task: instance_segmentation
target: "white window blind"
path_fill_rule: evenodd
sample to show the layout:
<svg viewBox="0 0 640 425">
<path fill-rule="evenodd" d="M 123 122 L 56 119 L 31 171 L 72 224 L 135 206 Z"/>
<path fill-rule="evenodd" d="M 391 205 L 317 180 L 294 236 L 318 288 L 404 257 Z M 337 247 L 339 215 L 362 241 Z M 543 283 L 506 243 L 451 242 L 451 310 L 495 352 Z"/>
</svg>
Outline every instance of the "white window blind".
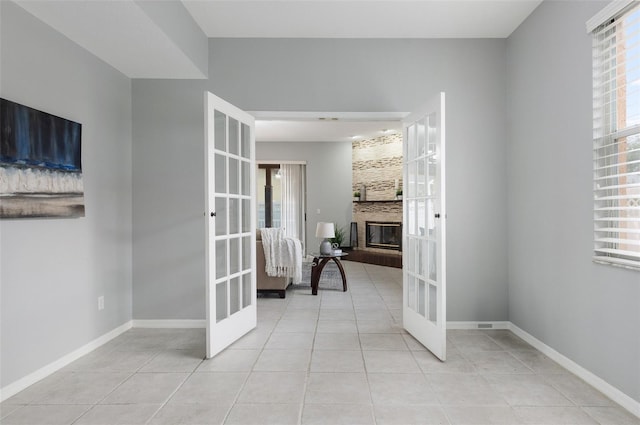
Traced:
<svg viewBox="0 0 640 425">
<path fill-rule="evenodd" d="M 640 4 L 634 2 L 593 30 L 593 108 L 594 178 L 594 261 L 640 269 Z"/>
</svg>

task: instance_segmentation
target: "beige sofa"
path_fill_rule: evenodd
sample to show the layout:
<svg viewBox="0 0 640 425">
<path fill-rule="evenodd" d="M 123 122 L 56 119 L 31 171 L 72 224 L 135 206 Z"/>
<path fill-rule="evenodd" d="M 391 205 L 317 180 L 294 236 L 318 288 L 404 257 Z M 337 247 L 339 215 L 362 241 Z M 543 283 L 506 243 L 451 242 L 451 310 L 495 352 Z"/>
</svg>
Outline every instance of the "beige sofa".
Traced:
<svg viewBox="0 0 640 425">
<path fill-rule="evenodd" d="M 267 275 L 265 268 L 266 263 L 260 230 L 256 230 L 256 265 L 257 269 L 256 271 L 257 289 L 258 293 L 269 293 L 274 292 L 278 294 L 281 298 L 285 298 L 286 294 L 286 289 L 289 284 L 289 279 L 285 277 L 272 277 Z"/>
</svg>

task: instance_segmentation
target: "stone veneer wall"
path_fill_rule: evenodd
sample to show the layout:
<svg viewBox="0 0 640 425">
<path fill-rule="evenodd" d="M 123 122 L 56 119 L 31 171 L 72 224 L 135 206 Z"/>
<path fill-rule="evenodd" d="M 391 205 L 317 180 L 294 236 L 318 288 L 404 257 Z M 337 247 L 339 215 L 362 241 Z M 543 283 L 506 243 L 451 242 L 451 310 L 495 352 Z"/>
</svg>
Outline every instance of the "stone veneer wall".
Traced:
<svg viewBox="0 0 640 425">
<path fill-rule="evenodd" d="M 395 200 L 396 182 L 402 188 L 402 134 L 398 133 L 383 136 L 373 139 L 360 140 L 352 142 L 352 177 L 353 191 L 359 190 L 364 185 L 366 189 L 366 200 Z"/>
<path fill-rule="evenodd" d="M 366 247 L 366 221 L 402 222 L 402 201 L 386 202 L 373 202 L 377 201 L 391 201 L 395 199 L 396 183 L 402 189 L 402 134 L 398 133 L 365 140 L 356 141 L 352 142 L 352 151 L 353 191 L 359 190 L 364 185 L 366 189 L 365 198 L 360 202 L 353 202 L 353 219 L 358 225 L 358 249 L 384 253 L 401 256 L 401 252 L 397 251 Z"/>
</svg>

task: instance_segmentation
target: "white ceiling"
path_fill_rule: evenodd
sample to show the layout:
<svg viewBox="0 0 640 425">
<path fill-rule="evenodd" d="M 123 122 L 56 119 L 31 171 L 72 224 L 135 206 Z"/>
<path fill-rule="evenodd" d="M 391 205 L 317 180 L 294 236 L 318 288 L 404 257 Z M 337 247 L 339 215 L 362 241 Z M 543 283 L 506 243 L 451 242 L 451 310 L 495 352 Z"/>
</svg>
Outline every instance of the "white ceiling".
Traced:
<svg viewBox="0 0 640 425">
<path fill-rule="evenodd" d="M 330 38 L 507 38 L 543 0 L 322 0 L 181 0 L 208 37 Z"/>
<path fill-rule="evenodd" d="M 194 20 L 191 29 L 198 33 L 200 28 L 207 37 L 348 38 L 507 38 L 543 0 L 268 0 L 163 0 L 165 5 L 181 1 Z M 93 54 L 131 78 L 162 78 L 197 79 L 206 77 L 179 45 L 141 6 L 146 0 L 13 0 L 23 8 Z M 374 137 L 384 129 L 400 130 L 399 116 L 371 117 L 343 114 L 338 121 L 320 121 L 315 114 L 282 114 L 276 117 L 257 116 L 257 141 L 347 141 L 353 136 Z"/>
<path fill-rule="evenodd" d="M 350 142 L 354 140 L 375 138 L 387 134 L 401 132 L 401 123 L 397 121 L 332 121 L 310 120 L 256 120 L 256 142 Z"/>
</svg>

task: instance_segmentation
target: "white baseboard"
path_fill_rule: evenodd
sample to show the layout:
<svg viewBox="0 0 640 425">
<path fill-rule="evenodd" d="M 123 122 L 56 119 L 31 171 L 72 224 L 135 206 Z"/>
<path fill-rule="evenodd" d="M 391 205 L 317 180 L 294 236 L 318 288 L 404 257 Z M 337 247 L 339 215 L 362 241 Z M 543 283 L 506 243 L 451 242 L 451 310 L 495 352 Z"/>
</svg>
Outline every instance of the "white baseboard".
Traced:
<svg viewBox="0 0 640 425">
<path fill-rule="evenodd" d="M 133 320 L 133 328 L 173 328 L 177 329 L 194 328 L 206 328 L 206 320 L 200 320 L 194 319 L 192 320 Z"/>
<path fill-rule="evenodd" d="M 74 361 L 94 350 L 120 335 L 132 327 L 132 322 L 129 321 L 66 355 L 51 363 L 0 389 L 0 401 L 3 401 L 32 385 L 68 365 Z"/>
<path fill-rule="evenodd" d="M 463 321 L 447 321 L 447 329 L 452 330 L 481 330 L 500 329 L 504 330 L 509 328 L 511 322 L 505 321 Z"/>
<path fill-rule="evenodd" d="M 580 378 L 615 402 L 623 407 L 636 416 L 640 418 L 640 403 L 594 374 L 563 355 L 509 321 L 509 329 L 515 334 L 544 354 Z"/>
<path fill-rule="evenodd" d="M 498 329 L 508 329 L 550 358 L 579 377 L 636 416 L 640 417 L 640 403 L 581 366 L 574 362 L 512 323 L 507 321 L 489 322 L 479 321 L 453 321 L 447 323 L 447 329 L 456 330 L 473 329 L 477 330 Z M 53 373 L 108 342 L 131 328 L 206 328 L 206 320 L 132 320 L 107 333 L 57 360 L 14 382 L 0 389 L 0 402 L 5 400 Z"/>
</svg>

